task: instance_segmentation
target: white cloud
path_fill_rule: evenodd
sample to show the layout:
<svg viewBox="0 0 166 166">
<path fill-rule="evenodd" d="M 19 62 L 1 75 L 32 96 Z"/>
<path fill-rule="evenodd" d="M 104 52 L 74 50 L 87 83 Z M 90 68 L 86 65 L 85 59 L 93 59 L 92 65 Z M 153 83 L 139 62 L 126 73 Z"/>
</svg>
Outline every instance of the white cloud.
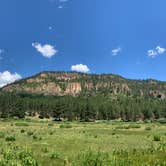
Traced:
<svg viewBox="0 0 166 166">
<path fill-rule="evenodd" d="M 22 78 L 18 73 L 13 73 L 13 74 L 8 71 L 3 71 L 5 72 L 0 72 L 0 87 L 2 87 L 13 82 Z"/>
<path fill-rule="evenodd" d="M 158 53 L 159 54 L 163 54 L 166 50 L 166 49 L 159 46 L 157 46 L 156 49 Z"/>
<path fill-rule="evenodd" d="M 84 73 L 88 73 L 90 70 L 87 65 L 79 64 L 75 64 L 77 65 L 72 65 L 71 68 L 72 71 L 80 72 Z"/>
<path fill-rule="evenodd" d="M 119 54 L 122 50 L 119 46 L 118 48 L 112 50 L 112 55 L 115 56 Z"/>
<path fill-rule="evenodd" d="M 148 50 L 148 53 L 147 53 L 149 57 L 152 57 L 153 58 L 157 56 L 158 54 L 156 50 Z"/>
<path fill-rule="evenodd" d="M 159 46 L 158 46 L 154 49 L 148 50 L 147 53 L 149 57 L 155 58 L 157 56 L 161 55 L 165 53 L 166 49 Z"/>
<path fill-rule="evenodd" d="M 55 49 L 55 47 L 49 44 L 41 45 L 42 44 L 35 42 L 37 43 L 32 43 L 32 45 L 35 49 L 36 48 L 37 51 L 41 53 L 44 57 L 49 58 L 50 58 L 55 55 L 55 54 L 59 51 Z"/>
</svg>

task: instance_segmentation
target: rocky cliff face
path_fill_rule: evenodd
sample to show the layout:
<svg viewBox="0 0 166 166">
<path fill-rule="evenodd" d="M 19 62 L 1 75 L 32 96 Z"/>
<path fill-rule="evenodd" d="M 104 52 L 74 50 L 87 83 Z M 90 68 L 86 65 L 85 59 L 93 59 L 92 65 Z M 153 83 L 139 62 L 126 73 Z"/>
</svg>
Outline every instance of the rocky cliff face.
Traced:
<svg viewBox="0 0 166 166">
<path fill-rule="evenodd" d="M 18 81 L 2 88 L 2 91 L 15 92 L 33 93 L 37 94 L 50 95 L 60 96 L 69 95 L 75 96 L 84 95 L 103 95 L 110 96 L 114 95 L 137 96 L 143 97 L 144 96 L 149 96 L 154 98 L 165 99 L 166 95 L 166 83 L 154 80 L 143 80 L 145 81 L 137 80 L 129 80 L 119 76 L 110 74 L 106 75 L 83 74 L 79 73 L 69 72 L 43 72 L 32 77 Z"/>
</svg>

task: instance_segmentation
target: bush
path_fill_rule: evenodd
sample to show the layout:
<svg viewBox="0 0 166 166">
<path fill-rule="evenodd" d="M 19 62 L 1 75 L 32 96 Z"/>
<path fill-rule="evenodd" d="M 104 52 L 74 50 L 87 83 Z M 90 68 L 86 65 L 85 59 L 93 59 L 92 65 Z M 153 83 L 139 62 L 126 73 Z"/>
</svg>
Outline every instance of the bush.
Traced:
<svg viewBox="0 0 166 166">
<path fill-rule="evenodd" d="M 72 125 L 68 124 L 64 124 L 59 126 L 61 127 L 59 128 L 72 128 Z"/>
<path fill-rule="evenodd" d="M 132 128 L 141 128 L 141 125 L 135 124 L 131 124 L 127 127 Z"/>
<path fill-rule="evenodd" d="M 20 132 L 22 133 L 25 133 L 25 130 L 23 129 L 22 128 Z"/>
<path fill-rule="evenodd" d="M 27 134 L 29 136 L 31 136 L 35 133 L 32 131 L 28 131 Z"/>
<path fill-rule="evenodd" d="M 159 119 L 156 121 L 162 124 L 166 124 L 166 118 L 160 118 L 162 119 Z"/>
<path fill-rule="evenodd" d="M 145 127 L 145 130 L 149 131 L 150 129 L 151 131 L 151 127 Z"/>
<path fill-rule="evenodd" d="M 14 124 L 16 125 L 14 126 L 20 126 L 18 127 L 22 126 L 26 126 L 24 127 L 29 126 L 28 123 L 23 122 L 19 122 Z"/>
<path fill-rule="evenodd" d="M 24 166 L 38 166 L 38 163 L 34 158 L 30 152 L 24 151 L 20 153 L 19 156 L 19 157 L 21 161 L 21 165 Z"/>
<path fill-rule="evenodd" d="M 50 131 L 49 134 L 52 135 L 55 133 L 52 131 Z"/>
<path fill-rule="evenodd" d="M 60 159 L 60 154 L 57 152 L 53 152 L 50 156 L 51 159 Z"/>
<path fill-rule="evenodd" d="M 154 135 L 153 137 L 153 141 L 160 141 L 161 140 L 161 136 L 159 135 Z"/>
<path fill-rule="evenodd" d="M 49 125 L 50 127 L 55 125 L 52 123 L 48 123 L 48 127 Z"/>
<path fill-rule="evenodd" d="M 27 151 L 21 150 L 17 148 L 18 149 L 9 149 L 5 152 L 3 154 L 1 157 L 0 164 L 0 166 L 19 166 L 17 165 L 22 166 L 38 166 L 38 162 L 36 161 L 32 155 L 32 153 Z"/>
<path fill-rule="evenodd" d="M 129 124 L 128 126 L 117 126 L 116 129 L 129 129 L 130 128 Z"/>
<path fill-rule="evenodd" d="M 110 134 L 115 135 L 116 135 L 116 132 L 114 131 Z"/>
<path fill-rule="evenodd" d="M 33 135 L 33 139 L 36 140 L 39 138 L 35 135 Z"/>
<path fill-rule="evenodd" d="M 9 136 L 5 138 L 6 139 L 4 140 L 10 142 L 8 141 L 13 142 L 16 140 L 14 136 Z"/>
</svg>

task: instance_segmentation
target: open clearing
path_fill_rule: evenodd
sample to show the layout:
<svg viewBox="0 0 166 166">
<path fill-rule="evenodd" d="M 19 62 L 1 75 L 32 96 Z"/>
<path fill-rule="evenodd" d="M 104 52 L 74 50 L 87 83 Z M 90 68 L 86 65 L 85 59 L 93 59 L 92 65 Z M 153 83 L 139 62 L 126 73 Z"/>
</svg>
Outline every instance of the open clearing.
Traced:
<svg viewBox="0 0 166 166">
<path fill-rule="evenodd" d="M 23 165 L 34 166 L 38 165 L 45 166 L 56 166 L 67 165 L 75 166 L 83 165 L 81 166 L 115 165 L 120 166 L 124 165 L 139 166 L 151 165 L 158 166 L 166 166 L 166 125 L 157 123 L 135 123 L 113 122 L 94 122 L 90 123 L 72 122 L 47 122 L 31 121 L 9 120 L 7 121 L 0 122 L 0 156 L 1 160 L 0 165 L 4 166 L 9 165 L 18 166 Z"/>
</svg>

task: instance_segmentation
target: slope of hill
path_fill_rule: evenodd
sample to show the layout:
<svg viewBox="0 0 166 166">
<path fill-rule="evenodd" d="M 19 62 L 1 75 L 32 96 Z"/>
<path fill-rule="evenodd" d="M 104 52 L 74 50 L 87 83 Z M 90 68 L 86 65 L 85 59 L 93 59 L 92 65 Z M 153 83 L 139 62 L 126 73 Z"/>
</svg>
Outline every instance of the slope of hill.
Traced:
<svg viewBox="0 0 166 166">
<path fill-rule="evenodd" d="M 75 96 L 95 96 L 99 95 L 110 96 L 115 96 L 119 95 L 126 96 L 136 96 L 149 97 L 154 98 L 165 99 L 166 95 L 166 82 L 163 82 L 151 79 L 147 80 L 133 80 L 127 79 L 117 75 L 107 74 L 98 75 L 94 74 L 87 74 L 72 72 L 43 72 L 36 75 L 16 82 L 12 84 L 6 86 L 1 89 L 2 91 L 13 92 L 22 92 L 27 93 L 48 95 L 59 96 L 64 96 L 68 95 Z"/>
</svg>

